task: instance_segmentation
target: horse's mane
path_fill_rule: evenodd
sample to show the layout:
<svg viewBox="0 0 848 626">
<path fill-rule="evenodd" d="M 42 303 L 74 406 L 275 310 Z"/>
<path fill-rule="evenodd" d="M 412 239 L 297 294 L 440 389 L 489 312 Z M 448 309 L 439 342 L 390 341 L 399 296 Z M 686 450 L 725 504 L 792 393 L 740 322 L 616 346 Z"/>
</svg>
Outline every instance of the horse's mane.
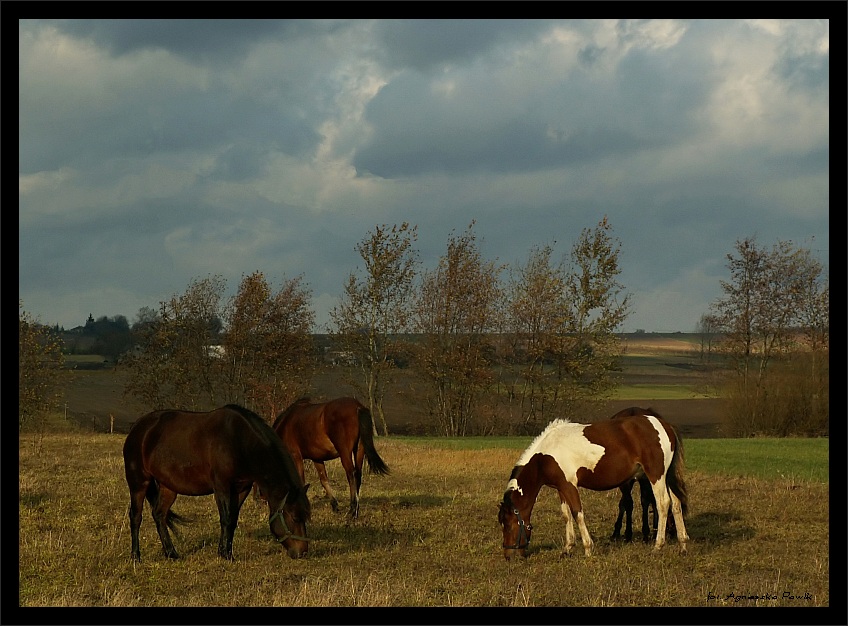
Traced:
<svg viewBox="0 0 848 626">
<path fill-rule="evenodd" d="M 277 453 L 281 460 L 281 468 L 285 470 L 286 475 L 293 484 L 302 486 L 299 473 L 290 454 L 274 430 L 268 426 L 267 422 L 254 412 L 246 408 L 236 404 L 228 404 L 224 408 L 237 412 L 245 418 L 248 424 L 261 440 L 269 445 L 269 447 Z"/>
<path fill-rule="evenodd" d="M 223 408 L 226 409 L 232 410 L 237 412 L 249 420 L 258 420 L 264 422 L 262 418 L 254 412 L 240 405 L 231 403 L 224 406 Z"/>
<path fill-rule="evenodd" d="M 295 407 L 307 405 L 311 403 L 311 398 L 308 396 L 304 396 L 297 399 L 277 416 L 272 427 L 274 430 L 291 414 Z"/>
</svg>

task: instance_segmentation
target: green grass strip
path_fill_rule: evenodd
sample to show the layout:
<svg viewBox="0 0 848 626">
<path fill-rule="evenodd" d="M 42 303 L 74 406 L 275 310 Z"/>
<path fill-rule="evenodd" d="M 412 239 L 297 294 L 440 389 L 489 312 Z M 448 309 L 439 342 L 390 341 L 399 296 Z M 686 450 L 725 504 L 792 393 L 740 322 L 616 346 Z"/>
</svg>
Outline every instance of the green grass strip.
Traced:
<svg viewBox="0 0 848 626">
<path fill-rule="evenodd" d="M 685 460 L 687 469 L 717 475 L 752 477 L 771 480 L 783 479 L 795 482 L 829 483 L 829 438 L 747 438 L 743 439 L 721 438 L 717 439 L 685 439 Z M 533 438 L 529 436 L 515 437 L 439 437 L 391 436 L 390 439 L 417 446 L 455 450 L 481 450 L 495 448 L 506 448 L 520 451 L 526 448 Z"/>
</svg>

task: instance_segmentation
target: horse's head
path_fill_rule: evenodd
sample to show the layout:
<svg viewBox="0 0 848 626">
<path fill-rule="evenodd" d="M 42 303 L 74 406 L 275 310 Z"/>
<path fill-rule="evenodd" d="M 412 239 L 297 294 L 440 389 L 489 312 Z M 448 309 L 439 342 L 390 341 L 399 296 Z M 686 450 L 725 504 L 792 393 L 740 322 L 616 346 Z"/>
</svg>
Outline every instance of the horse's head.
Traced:
<svg viewBox="0 0 848 626">
<path fill-rule="evenodd" d="M 276 509 L 272 508 L 269 499 L 269 509 L 271 507 L 270 528 L 277 541 L 283 545 L 291 558 L 299 558 L 307 554 L 309 538 L 307 537 L 306 522 L 311 518 L 311 507 L 306 493 L 308 484 L 301 488 L 293 487 L 286 494 Z"/>
<path fill-rule="evenodd" d="M 503 531 L 503 543 L 504 557 L 508 560 L 514 555 L 526 557 L 526 550 L 529 544 L 532 532 L 532 526 L 529 522 L 529 511 L 526 520 L 522 515 L 517 505 L 512 502 L 513 489 L 508 489 L 505 493 L 502 501 L 499 506 L 498 519 Z"/>
</svg>

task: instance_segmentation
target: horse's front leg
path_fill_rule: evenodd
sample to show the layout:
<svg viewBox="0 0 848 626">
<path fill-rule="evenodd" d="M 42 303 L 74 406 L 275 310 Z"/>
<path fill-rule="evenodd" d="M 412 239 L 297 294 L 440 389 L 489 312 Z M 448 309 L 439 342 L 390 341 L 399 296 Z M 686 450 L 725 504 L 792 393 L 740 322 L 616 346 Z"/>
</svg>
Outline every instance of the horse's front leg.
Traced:
<svg viewBox="0 0 848 626">
<path fill-rule="evenodd" d="M 565 553 L 568 555 L 575 544 L 575 535 L 572 523 L 572 518 L 576 519 L 583 543 L 586 556 L 590 556 L 593 550 L 593 541 L 585 523 L 581 500 L 577 489 L 573 484 L 566 482 L 559 490 L 561 502 L 561 509 L 567 520 Z"/>
<path fill-rule="evenodd" d="M 215 491 L 215 499 L 219 511 L 220 525 L 220 531 L 218 553 L 220 557 L 229 560 L 233 560 L 233 553 L 232 548 L 234 533 L 237 526 L 240 507 L 249 491 L 240 494 L 230 489 Z"/>
</svg>

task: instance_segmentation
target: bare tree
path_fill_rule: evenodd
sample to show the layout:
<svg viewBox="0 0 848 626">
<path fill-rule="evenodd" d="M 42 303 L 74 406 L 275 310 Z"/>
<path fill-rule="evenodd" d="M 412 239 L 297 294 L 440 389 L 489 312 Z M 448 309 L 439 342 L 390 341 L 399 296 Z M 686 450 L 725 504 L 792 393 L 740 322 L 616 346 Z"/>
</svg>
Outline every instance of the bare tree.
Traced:
<svg viewBox="0 0 848 626">
<path fill-rule="evenodd" d="M 696 327 L 696 332 L 700 338 L 700 359 L 704 362 L 708 362 L 711 356 L 714 342 L 716 341 L 720 326 L 719 321 L 714 314 L 705 313 L 700 318 Z"/>
<path fill-rule="evenodd" d="M 629 297 L 618 282 L 620 242 L 611 235 L 611 226 L 605 217 L 594 229 L 584 229 L 572 248 L 569 265 L 552 263 L 552 248 L 548 246 L 532 250 L 527 265 L 514 272 L 509 291 L 510 328 L 521 366 L 516 379 L 518 390 L 509 396 L 521 403 L 523 423 L 531 431 L 555 415 L 571 417 L 586 403 L 603 397 L 614 384 L 613 375 L 622 351 L 615 331 L 628 315 Z"/>
<path fill-rule="evenodd" d="M 414 326 L 422 336 L 416 348 L 417 363 L 432 392 L 428 396 L 428 410 L 444 435 L 466 435 L 474 426 L 475 411 L 484 392 L 492 382 L 490 363 L 494 349 L 491 343 L 492 333 L 501 327 L 499 316 L 502 294 L 499 282 L 500 267 L 483 260 L 476 242 L 472 221 L 464 235 L 449 237 L 446 254 L 440 259 L 437 269 L 425 272 L 416 301 Z"/>
<path fill-rule="evenodd" d="M 507 289 L 507 326 L 511 340 L 511 355 L 508 360 L 515 363 L 518 368 L 516 375 L 508 378 L 509 391 L 506 397 L 517 403 L 523 429 L 527 432 L 537 431 L 540 423 L 546 422 L 551 411 L 550 404 L 555 395 L 551 390 L 556 387 L 555 371 L 550 365 L 557 346 L 556 338 L 560 334 L 563 321 L 567 318 L 567 305 L 565 301 L 567 274 L 563 263 L 552 264 L 553 247 L 547 246 L 532 248 L 526 265 L 512 267 Z"/>
<path fill-rule="evenodd" d="M 829 298 L 827 289 L 820 287 L 822 266 L 810 256 L 808 250 L 796 249 L 791 242 L 779 241 L 769 250 L 758 245 L 754 236 L 736 242 L 736 254 L 727 254 L 730 281 L 720 281 L 724 296 L 711 305 L 723 335 L 721 349 L 730 359 L 736 375 L 732 382 L 732 404 L 731 421 L 738 434 L 745 435 L 773 430 L 779 421 L 767 390 L 769 368 L 774 360 L 790 357 L 798 348 L 799 327 L 805 328 L 817 344 L 827 336 L 822 332 L 827 326 L 825 308 Z"/>
<path fill-rule="evenodd" d="M 386 387 L 391 381 L 391 375 L 395 365 L 393 359 L 402 349 L 401 334 L 409 329 L 410 305 L 416 273 L 417 253 L 413 247 L 417 237 L 417 227 L 404 222 L 399 226 L 377 226 L 355 247 L 365 263 L 365 277 L 360 279 L 352 272 L 348 277 L 340 304 L 331 311 L 330 316 L 337 345 L 354 356 L 360 372 L 360 378 L 351 382 L 364 396 L 373 415 L 377 415 L 384 435 L 388 433 L 383 403 Z"/>
<path fill-rule="evenodd" d="M 64 360 L 62 352 L 62 342 L 48 327 L 40 325 L 27 313 L 23 310 L 23 302 L 19 299 L 19 428 L 35 423 L 49 411 L 56 408 L 61 370 Z"/>
</svg>

